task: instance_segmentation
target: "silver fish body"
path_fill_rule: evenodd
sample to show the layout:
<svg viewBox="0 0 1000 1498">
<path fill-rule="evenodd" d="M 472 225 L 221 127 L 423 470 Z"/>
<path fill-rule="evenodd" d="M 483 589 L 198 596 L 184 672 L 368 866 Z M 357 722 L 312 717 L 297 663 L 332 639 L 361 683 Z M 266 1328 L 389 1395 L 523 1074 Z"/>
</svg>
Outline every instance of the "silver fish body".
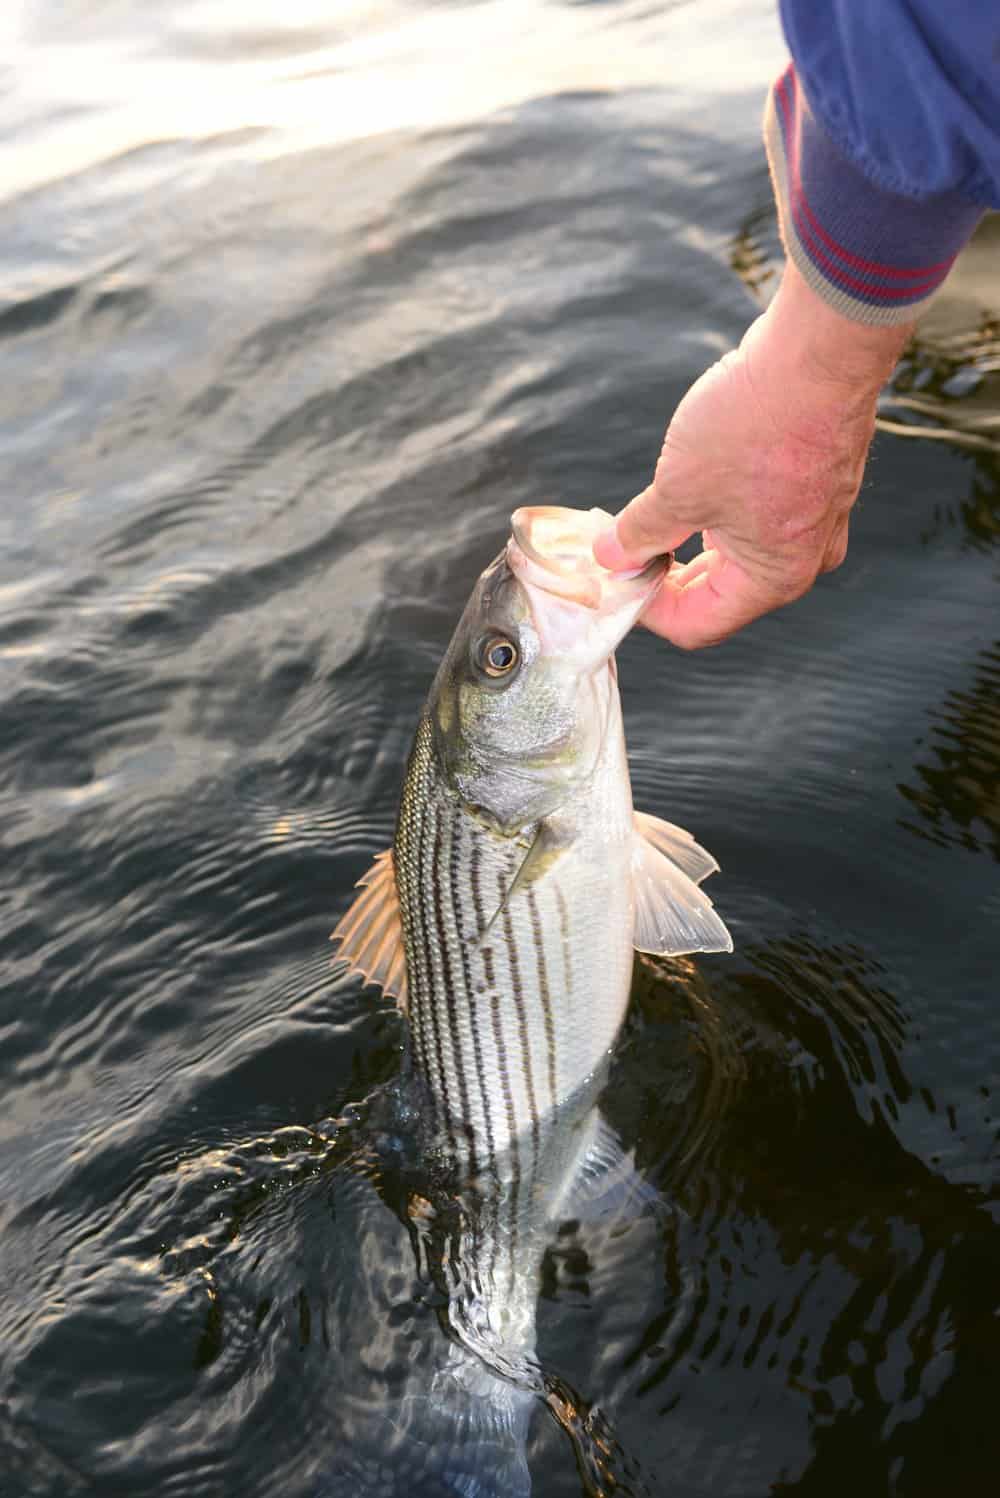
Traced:
<svg viewBox="0 0 1000 1498">
<path fill-rule="evenodd" d="M 627 1008 L 635 947 L 660 952 L 732 949 L 728 934 L 698 884 L 718 866 L 685 832 L 633 810 L 613 651 L 664 578 L 662 560 L 633 577 L 615 578 L 598 568 L 589 550 L 596 519 L 573 512 L 536 509 L 515 514 L 511 544 L 480 577 L 436 677 L 408 761 L 391 857 L 382 854 L 336 933 L 356 970 L 398 995 L 409 1019 L 413 1065 L 431 1114 L 431 1133 L 449 1164 L 461 1204 L 447 1242 L 428 1249 L 446 1283 L 452 1349 L 434 1384 L 418 1396 L 445 1417 L 449 1388 L 458 1384 L 502 1408 L 505 1429 L 525 1431 L 523 1399 L 552 1392 L 535 1359 L 535 1315 L 541 1259 L 554 1223 L 600 1195 L 624 1164 L 595 1107 L 606 1061 Z M 568 1400 L 558 1393 L 548 1403 L 561 1420 Z M 496 1374 L 508 1382 L 498 1404 Z"/>
<path fill-rule="evenodd" d="M 537 1133 L 540 1121 L 570 1095 L 600 1064 L 622 1023 L 633 962 L 630 862 L 633 817 L 618 713 L 585 795 L 559 814 L 560 853 L 546 874 L 510 899 L 508 895 L 537 833 L 505 838 L 464 806 L 440 772 L 429 719 L 419 727 L 404 786 L 395 845 L 395 864 L 408 966 L 408 1009 L 415 1059 L 452 1145 L 467 1154 L 472 1169 L 489 1168 L 519 1139 Z"/>
</svg>

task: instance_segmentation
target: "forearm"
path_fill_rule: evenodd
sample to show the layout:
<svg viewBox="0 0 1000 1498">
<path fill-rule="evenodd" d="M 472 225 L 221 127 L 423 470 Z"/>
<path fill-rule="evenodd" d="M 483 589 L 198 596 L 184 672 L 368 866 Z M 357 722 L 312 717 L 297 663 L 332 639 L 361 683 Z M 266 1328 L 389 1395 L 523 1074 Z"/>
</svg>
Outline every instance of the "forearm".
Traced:
<svg viewBox="0 0 1000 1498">
<path fill-rule="evenodd" d="M 792 65 L 770 94 L 765 130 L 787 262 L 775 299 L 734 350 L 699 378 L 673 414 L 652 481 L 594 544 L 598 560 L 611 569 L 629 569 L 701 532 L 703 550 L 688 563 L 673 567 L 644 621 L 679 646 L 715 644 L 761 615 L 803 595 L 819 573 L 839 566 L 846 553 L 850 512 L 858 493 L 874 426 L 877 399 L 921 313 L 988 204 L 1000 205 L 1000 147 L 991 8 L 960 0 L 944 14 L 934 0 L 883 0 L 871 4 L 781 0 L 786 32 L 798 69 L 822 107 L 815 117 Z"/>
<path fill-rule="evenodd" d="M 639 565 L 656 552 L 674 549 L 696 530 L 702 533 L 704 550 L 691 564 L 674 567 L 645 622 L 680 646 L 693 647 L 715 643 L 761 614 L 801 596 L 820 572 L 838 566 L 846 552 L 848 519 L 861 481 L 879 392 L 911 330 L 909 324 L 864 326 L 847 320 L 816 294 L 790 262 L 773 301 L 735 350 L 700 378 L 673 415 L 651 485 L 632 502 L 595 547 L 598 560 L 615 570 Z"/>
<path fill-rule="evenodd" d="M 848 416 L 871 405 L 894 367 L 914 328 L 913 317 L 887 325 L 859 323 L 844 316 L 807 282 L 792 259 L 787 261 L 777 293 L 764 316 L 749 330 L 745 343 L 752 361 L 767 360 L 767 382 L 778 389 L 783 383 L 788 393 L 788 410 L 792 426 L 800 402 Z"/>
</svg>

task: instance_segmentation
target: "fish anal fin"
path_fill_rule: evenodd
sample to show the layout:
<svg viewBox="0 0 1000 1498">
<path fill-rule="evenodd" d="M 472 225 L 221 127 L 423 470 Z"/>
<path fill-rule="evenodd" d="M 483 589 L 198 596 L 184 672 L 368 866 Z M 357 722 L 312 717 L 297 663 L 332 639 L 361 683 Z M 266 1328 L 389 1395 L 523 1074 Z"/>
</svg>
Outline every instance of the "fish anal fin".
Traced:
<svg viewBox="0 0 1000 1498">
<path fill-rule="evenodd" d="M 586 1223 L 595 1223 L 610 1217 L 628 1219 L 650 1207 L 665 1211 L 665 1204 L 660 1193 L 637 1169 L 633 1151 L 625 1152 L 615 1129 L 596 1111 L 587 1127 L 587 1145 L 573 1174 L 572 1184 L 558 1205 L 559 1217 Z"/>
<path fill-rule="evenodd" d="M 371 867 L 358 883 L 359 893 L 331 935 L 331 940 L 339 943 L 338 958 L 346 963 L 348 972 L 359 974 L 368 983 L 380 986 L 387 997 L 394 997 L 401 1012 L 406 1013 L 407 985 L 403 936 L 392 851 L 388 849 L 377 855 Z"/>
<path fill-rule="evenodd" d="M 681 955 L 687 953 L 733 951 L 732 938 L 707 897 L 695 881 L 642 834 L 636 834 L 633 843 L 632 872 L 635 916 L 633 942 L 639 951 L 663 955 Z"/>
<path fill-rule="evenodd" d="M 639 835 L 673 862 L 690 879 L 699 884 L 710 875 L 719 870 L 719 865 L 713 856 L 698 844 L 690 833 L 686 830 L 650 814 L 636 811 L 634 815 L 635 828 Z"/>
</svg>

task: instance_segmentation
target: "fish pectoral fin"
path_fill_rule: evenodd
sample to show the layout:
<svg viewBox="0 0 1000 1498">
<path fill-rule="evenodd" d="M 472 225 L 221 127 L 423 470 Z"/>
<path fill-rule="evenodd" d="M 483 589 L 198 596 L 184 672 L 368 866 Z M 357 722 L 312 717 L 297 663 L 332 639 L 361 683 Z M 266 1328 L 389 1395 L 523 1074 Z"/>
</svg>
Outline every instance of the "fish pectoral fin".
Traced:
<svg viewBox="0 0 1000 1498">
<path fill-rule="evenodd" d="M 356 886 L 361 890 L 331 935 L 331 940 L 341 943 L 337 957 L 346 963 L 348 972 L 360 974 L 367 983 L 380 985 L 387 997 L 394 997 L 401 1012 L 406 1013 L 407 983 L 403 935 L 392 850 L 388 849 L 376 856 L 371 867 Z"/>
<path fill-rule="evenodd" d="M 637 833 L 674 863 L 688 878 L 699 884 L 712 873 L 719 871 L 719 865 L 712 855 L 702 848 L 686 830 L 650 814 L 635 811 L 634 822 Z"/>
<path fill-rule="evenodd" d="M 678 955 L 695 952 L 733 951 L 732 938 L 707 897 L 694 880 L 640 832 L 634 839 L 632 869 L 635 912 L 633 944 L 639 951 L 663 955 Z"/>
<path fill-rule="evenodd" d="M 541 821 L 523 860 L 517 870 L 503 899 L 479 936 L 480 942 L 486 937 L 516 894 L 528 889 L 546 875 L 566 850 L 568 843 L 554 824 Z"/>
</svg>

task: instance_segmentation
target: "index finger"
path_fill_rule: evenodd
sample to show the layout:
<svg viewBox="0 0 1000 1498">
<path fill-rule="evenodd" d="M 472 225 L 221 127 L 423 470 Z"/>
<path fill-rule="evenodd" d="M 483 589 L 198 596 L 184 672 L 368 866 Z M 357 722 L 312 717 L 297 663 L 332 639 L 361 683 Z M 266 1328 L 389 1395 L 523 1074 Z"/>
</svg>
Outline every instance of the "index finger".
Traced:
<svg viewBox="0 0 1000 1498">
<path fill-rule="evenodd" d="M 782 602 L 768 587 L 757 581 L 738 563 L 724 557 L 715 549 L 704 551 L 691 562 L 671 569 L 653 601 L 642 617 L 642 623 L 681 649 L 698 649 L 719 643 Z"/>
</svg>

